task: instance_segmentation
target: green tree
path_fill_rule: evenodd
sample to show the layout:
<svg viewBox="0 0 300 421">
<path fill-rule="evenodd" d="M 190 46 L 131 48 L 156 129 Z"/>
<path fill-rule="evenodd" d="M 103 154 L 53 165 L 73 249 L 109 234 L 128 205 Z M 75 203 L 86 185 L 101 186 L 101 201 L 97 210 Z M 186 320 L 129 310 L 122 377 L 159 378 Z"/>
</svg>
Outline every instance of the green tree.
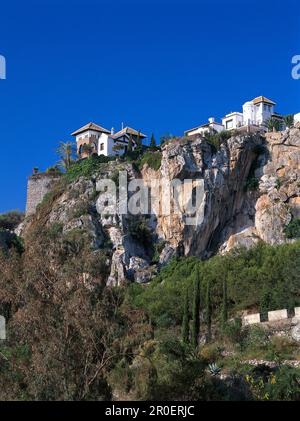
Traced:
<svg viewBox="0 0 300 421">
<path fill-rule="evenodd" d="M 282 123 L 279 119 L 271 117 L 271 118 L 268 119 L 263 123 L 265 127 L 266 127 L 269 132 L 274 131 L 280 131 L 282 128 Z"/>
<path fill-rule="evenodd" d="M 133 139 L 131 134 L 130 133 L 129 138 L 127 149 L 127 152 L 130 153 L 132 152 L 133 148 Z"/>
<path fill-rule="evenodd" d="M 210 281 L 207 282 L 206 297 L 206 315 L 207 333 L 207 340 L 210 341 L 211 339 L 211 320 L 212 316 L 211 301 L 211 292 Z"/>
<path fill-rule="evenodd" d="M 142 141 L 140 133 L 142 132 L 138 131 L 138 133 L 136 137 L 135 138 L 136 147 L 135 152 L 136 150 L 137 155 L 141 155 L 143 151 L 143 148 Z"/>
<path fill-rule="evenodd" d="M 14 210 L 6 213 L 0 214 L 0 230 L 8 230 L 12 231 L 13 230 L 22 222 L 24 218 L 24 214 L 18 210 Z"/>
<path fill-rule="evenodd" d="M 286 126 L 286 127 L 291 128 L 293 126 L 294 122 L 294 116 L 293 114 L 289 114 L 289 115 L 284 116 L 284 122 Z"/>
<path fill-rule="evenodd" d="M 188 293 L 188 289 L 186 288 L 184 300 L 183 314 L 182 325 L 182 339 L 184 343 L 189 343 L 189 320 L 190 322 L 189 313 L 189 304 Z"/>
<path fill-rule="evenodd" d="M 226 325 L 228 318 L 228 303 L 227 284 L 227 280 L 226 276 L 224 276 L 223 283 L 223 293 L 222 312 L 222 328 L 224 329 Z"/>
<path fill-rule="evenodd" d="M 63 169 L 67 171 L 74 162 L 75 148 L 75 147 L 73 142 L 60 142 L 59 148 L 57 150 L 60 159 L 59 164 L 59 166 L 63 168 Z"/>
<path fill-rule="evenodd" d="M 150 147 L 153 151 L 154 150 L 156 149 L 156 142 L 153 132 L 151 136 Z"/>
<path fill-rule="evenodd" d="M 193 306 L 192 311 L 192 324 L 191 341 L 194 348 L 198 347 L 198 342 L 200 330 L 200 279 L 198 265 L 196 268 L 194 284 Z"/>
</svg>

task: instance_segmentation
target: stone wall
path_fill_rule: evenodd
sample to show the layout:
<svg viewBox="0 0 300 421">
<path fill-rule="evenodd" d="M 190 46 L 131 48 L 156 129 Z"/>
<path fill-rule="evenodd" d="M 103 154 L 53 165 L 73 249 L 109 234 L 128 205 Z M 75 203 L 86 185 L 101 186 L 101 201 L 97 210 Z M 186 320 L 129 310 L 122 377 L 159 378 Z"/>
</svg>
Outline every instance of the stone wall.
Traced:
<svg viewBox="0 0 300 421">
<path fill-rule="evenodd" d="M 288 319 L 288 314 L 287 309 L 280 309 L 282 310 L 270 311 L 268 313 L 268 322 L 279 321 Z M 242 317 L 243 325 L 255 324 L 261 322 L 261 317 L 259 313 L 254 314 L 245 315 Z M 294 310 L 295 320 L 298 319 L 300 320 L 300 307 L 295 307 Z"/>
<path fill-rule="evenodd" d="M 268 314 L 268 321 L 274 321 L 287 319 L 288 317 L 287 309 L 281 309 L 283 310 L 269 311 Z"/>
<path fill-rule="evenodd" d="M 258 313 L 253 314 L 247 315 L 243 317 L 243 321 L 244 325 L 259 323 L 260 323 L 260 314 Z"/>
<path fill-rule="evenodd" d="M 26 216 L 28 216 L 35 213 L 37 205 L 42 201 L 46 193 L 48 193 L 59 179 L 59 176 L 50 174 L 43 173 L 39 174 L 36 174 L 28 178 L 27 189 Z"/>
</svg>

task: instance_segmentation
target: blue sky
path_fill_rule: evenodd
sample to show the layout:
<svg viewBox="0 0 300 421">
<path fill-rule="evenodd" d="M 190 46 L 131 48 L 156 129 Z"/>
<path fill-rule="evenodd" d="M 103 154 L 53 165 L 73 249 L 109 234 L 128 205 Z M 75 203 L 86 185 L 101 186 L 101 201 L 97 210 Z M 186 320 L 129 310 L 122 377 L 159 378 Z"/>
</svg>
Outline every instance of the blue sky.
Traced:
<svg viewBox="0 0 300 421">
<path fill-rule="evenodd" d="M 1 144 L 0 165 L 0 213 L 14 208 L 25 209 L 26 180 L 35 165 L 42 170 L 58 161 L 55 152 L 59 141 L 70 140 L 70 133 L 91 120 L 105 127 L 119 129 L 122 122 L 150 135 L 153 131 L 157 139 L 167 132 L 179 135 L 185 130 L 205 122 L 210 115 L 219 118 L 231 111 L 239 111 L 245 101 L 259 95 L 264 95 L 276 101 L 278 113 L 300 112 L 300 81 L 291 78 L 291 57 L 300 53 L 299 6 L 297 1 L 218 1 L 134 0 L 118 1 L 64 0 L 22 1 L 1 1 L 0 20 L 0 54 L 7 58 L 7 80 L 0 80 L 0 137 Z"/>
</svg>

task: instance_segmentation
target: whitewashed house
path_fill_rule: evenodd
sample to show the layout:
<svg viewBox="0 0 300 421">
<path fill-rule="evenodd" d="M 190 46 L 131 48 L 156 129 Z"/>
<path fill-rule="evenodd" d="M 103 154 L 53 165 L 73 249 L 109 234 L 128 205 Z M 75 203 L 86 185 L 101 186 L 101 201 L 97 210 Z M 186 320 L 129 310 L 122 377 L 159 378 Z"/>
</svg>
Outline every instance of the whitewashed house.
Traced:
<svg viewBox="0 0 300 421">
<path fill-rule="evenodd" d="M 201 125 L 191 129 L 184 132 L 185 135 L 188 136 L 196 134 L 203 134 L 206 132 L 216 131 L 219 132 L 225 129 L 222 124 L 217 122 L 216 122 L 214 117 L 210 117 L 208 120 L 208 123 Z"/>
<path fill-rule="evenodd" d="M 275 112 L 274 109 L 276 103 L 269 99 L 263 96 L 259 96 L 250 101 L 245 102 L 242 108 L 242 112 L 231 112 L 223 117 L 221 123 L 217 123 L 214 119 L 209 119 L 209 123 L 196 127 L 196 128 L 185 131 L 185 135 L 202 134 L 206 131 L 213 129 L 217 132 L 224 130 L 233 130 L 241 127 L 252 126 L 263 129 L 266 129 L 263 124 L 270 118 L 278 119 L 282 121 L 283 117 Z"/>
<path fill-rule="evenodd" d="M 260 128 L 264 128 L 264 124 L 268 119 L 272 118 L 276 119 L 283 120 L 282 116 L 274 112 L 275 102 L 263 96 L 259 96 L 250 101 L 245 102 L 242 107 L 243 111 L 242 113 L 238 112 L 234 112 L 226 115 L 222 120 L 222 122 L 224 129 L 229 130 L 236 129 L 240 127 L 249 126 L 256 126 Z"/>
<path fill-rule="evenodd" d="M 223 130 L 230 130 L 243 126 L 243 113 L 237 112 L 232 112 L 223 117 L 222 120 L 222 124 Z"/>
<path fill-rule="evenodd" d="M 147 136 L 142 133 L 127 126 L 115 134 L 113 127 L 111 131 L 91 122 L 72 133 L 72 136 L 76 137 L 77 153 L 80 158 L 84 158 L 92 154 L 108 156 L 121 155 L 128 150 L 127 149 L 130 137 L 132 141 L 132 149 L 135 149 L 138 137 L 139 137 L 141 141 Z"/>
<path fill-rule="evenodd" d="M 294 115 L 294 123 L 299 123 L 300 121 L 300 113 L 298 113 Z"/>
</svg>

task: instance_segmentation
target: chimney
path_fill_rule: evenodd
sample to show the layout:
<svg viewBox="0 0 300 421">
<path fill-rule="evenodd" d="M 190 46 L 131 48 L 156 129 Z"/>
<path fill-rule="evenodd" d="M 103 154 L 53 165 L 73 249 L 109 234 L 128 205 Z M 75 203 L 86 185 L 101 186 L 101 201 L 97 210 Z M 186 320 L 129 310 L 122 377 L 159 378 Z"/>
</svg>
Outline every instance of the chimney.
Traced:
<svg viewBox="0 0 300 421">
<path fill-rule="evenodd" d="M 215 118 L 213 117 L 211 117 L 208 119 L 209 123 L 214 123 L 215 122 Z"/>
<path fill-rule="evenodd" d="M 115 130 L 113 126 L 111 129 L 111 135 L 114 135 L 115 134 Z"/>
</svg>

